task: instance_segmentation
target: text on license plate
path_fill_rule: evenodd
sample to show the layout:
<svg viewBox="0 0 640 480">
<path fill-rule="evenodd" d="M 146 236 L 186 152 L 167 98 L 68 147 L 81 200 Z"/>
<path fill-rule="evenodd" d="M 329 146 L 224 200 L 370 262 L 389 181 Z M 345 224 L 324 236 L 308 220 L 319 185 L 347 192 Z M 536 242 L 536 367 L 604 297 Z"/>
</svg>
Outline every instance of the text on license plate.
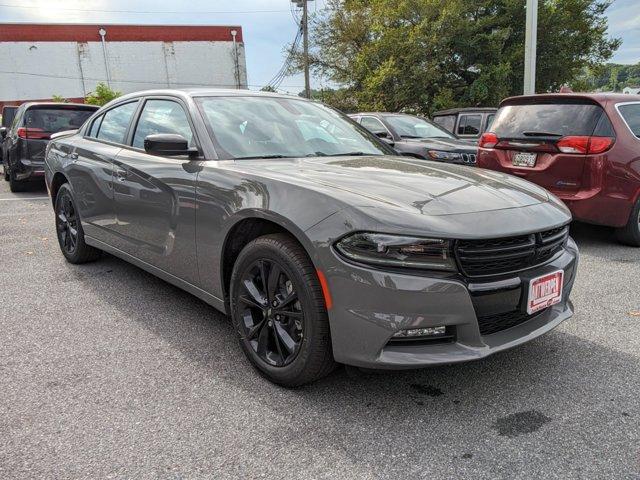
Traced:
<svg viewBox="0 0 640 480">
<path fill-rule="evenodd" d="M 560 302 L 562 297 L 563 281 L 564 272 L 561 270 L 532 279 L 529 284 L 529 291 L 527 305 L 527 313 L 532 314 L 539 311 L 556 304 Z"/>
<path fill-rule="evenodd" d="M 530 167 L 534 167 L 536 163 L 537 155 L 534 153 L 529 153 L 521 152 L 515 154 L 512 159 L 513 166 Z"/>
</svg>

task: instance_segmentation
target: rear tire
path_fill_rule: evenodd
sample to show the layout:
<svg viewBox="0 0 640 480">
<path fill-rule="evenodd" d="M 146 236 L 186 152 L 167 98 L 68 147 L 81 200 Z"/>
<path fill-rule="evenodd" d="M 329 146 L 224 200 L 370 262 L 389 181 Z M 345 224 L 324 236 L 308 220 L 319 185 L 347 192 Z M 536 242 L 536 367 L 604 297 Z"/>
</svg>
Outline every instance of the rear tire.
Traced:
<svg viewBox="0 0 640 480">
<path fill-rule="evenodd" d="M 74 198 L 68 183 L 64 183 L 59 189 L 56 196 L 55 207 L 55 214 L 56 228 L 58 241 L 62 252 L 68 262 L 74 264 L 80 264 L 96 260 L 101 256 L 101 251 L 86 244 L 84 234 Z"/>
<path fill-rule="evenodd" d="M 315 269 L 303 248 L 290 236 L 283 234 L 274 234 L 261 237 L 249 243 L 240 253 L 235 263 L 232 275 L 230 296 L 232 320 L 244 353 L 255 368 L 272 382 L 287 387 L 294 387 L 315 381 L 329 374 L 335 366 L 332 352 L 328 318 L 323 294 Z"/>
<path fill-rule="evenodd" d="M 10 180 L 10 176 L 9 172 L 8 167 L 4 166 L 3 168 L 4 174 L 4 180 L 8 182 Z"/>
<path fill-rule="evenodd" d="M 616 234 L 619 241 L 624 244 L 635 247 L 640 247 L 640 199 L 638 199 L 626 226 L 616 230 Z"/>
<path fill-rule="evenodd" d="M 9 177 L 10 187 L 10 191 L 14 193 L 17 193 L 25 191 L 27 184 L 28 183 L 24 181 L 20 181 L 15 178 L 15 174 L 13 172 L 9 171 L 8 175 Z M 7 176 L 6 172 L 5 174 L 5 178 Z"/>
</svg>

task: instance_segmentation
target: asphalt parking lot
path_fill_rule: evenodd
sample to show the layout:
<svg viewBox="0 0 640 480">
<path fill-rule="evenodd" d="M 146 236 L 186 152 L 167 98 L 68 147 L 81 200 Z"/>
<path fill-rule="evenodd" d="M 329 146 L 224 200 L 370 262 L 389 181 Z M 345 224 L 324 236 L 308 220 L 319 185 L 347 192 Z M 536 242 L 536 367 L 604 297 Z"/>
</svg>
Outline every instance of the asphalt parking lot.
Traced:
<svg viewBox="0 0 640 480">
<path fill-rule="evenodd" d="M 0 478 L 372 478 L 406 479 L 419 478 L 640 478 L 640 250 L 617 245 L 609 229 L 577 225 L 572 230 L 583 254 L 573 298 L 577 315 L 553 332 L 526 345 L 476 363 L 416 371 L 364 375 L 340 369 L 321 382 L 293 391 L 273 386 L 251 369 L 237 344 L 227 318 L 199 300 L 125 262 L 108 256 L 91 265 L 69 266 L 58 251 L 50 203 L 43 188 L 11 195 L 6 182 L 0 182 L 0 233 L 2 304 L 0 323 Z"/>
</svg>

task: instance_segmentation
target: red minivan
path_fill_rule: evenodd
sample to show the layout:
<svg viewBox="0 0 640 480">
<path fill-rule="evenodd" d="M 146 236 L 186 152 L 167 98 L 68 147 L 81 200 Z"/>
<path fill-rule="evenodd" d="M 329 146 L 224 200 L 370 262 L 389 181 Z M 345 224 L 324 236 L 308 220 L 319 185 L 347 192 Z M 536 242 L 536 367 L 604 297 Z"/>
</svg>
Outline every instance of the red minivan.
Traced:
<svg viewBox="0 0 640 480">
<path fill-rule="evenodd" d="M 516 175 L 546 188 L 567 203 L 576 220 L 617 228 L 618 238 L 624 243 L 638 247 L 640 243 L 640 95 L 608 94 L 543 94 L 508 98 L 502 102 L 489 132 L 484 133 L 479 142 L 477 166 Z"/>
</svg>

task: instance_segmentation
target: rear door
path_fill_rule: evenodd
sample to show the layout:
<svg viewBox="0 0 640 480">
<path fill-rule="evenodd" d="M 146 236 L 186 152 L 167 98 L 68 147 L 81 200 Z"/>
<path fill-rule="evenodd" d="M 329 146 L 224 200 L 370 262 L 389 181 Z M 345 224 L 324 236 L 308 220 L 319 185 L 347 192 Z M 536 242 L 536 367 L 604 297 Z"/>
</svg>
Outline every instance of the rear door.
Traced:
<svg viewBox="0 0 640 480">
<path fill-rule="evenodd" d="M 597 104 L 585 99 L 544 99 L 532 104 L 530 100 L 526 103 L 512 102 L 500 108 L 491 126 L 491 130 L 498 138 L 498 142 L 492 153 L 496 168 L 517 175 L 553 191 L 570 194 L 582 189 L 593 187 L 589 184 L 593 179 L 591 169 L 593 161 L 598 155 L 588 155 L 585 147 L 587 139 L 593 136 L 611 139 L 614 135 L 610 122 L 603 109 Z M 480 166 L 486 166 L 483 159 Z"/>
<path fill-rule="evenodd" d="M 117 218 L 118 248 L 139 259 L 191 283 L 198 283 L 195 237 L 195 197 L 196 177 L 199 170 L 198 161 L 185 156 L 165 157 L 147 154 L 144 149 L 144 139 L 149 135 L 163 133 L 179 134 L 186 138 L 194 148 L 198 146 L 192 122 L 185 104 L 179 99 L 172 97 L 151 97 L 144 100 L 127 142 L 128 146 L 118 153 L 114 167 L 114 199 Z"/>
<path fill-rule="evenodd" d="M 66 169 L 73 189 L 83 226 L 87 235 L 111 245 L 117 240 L 115 208 L 113 201 L 113 162 L 125 142 L 130 123 L 139 102 L 135 100 L 117 105 L 93 119 L 83 132 L 83 136 L 74 143 L 75 149 L 67 154 L 69 158 Z"/>
</svg>

